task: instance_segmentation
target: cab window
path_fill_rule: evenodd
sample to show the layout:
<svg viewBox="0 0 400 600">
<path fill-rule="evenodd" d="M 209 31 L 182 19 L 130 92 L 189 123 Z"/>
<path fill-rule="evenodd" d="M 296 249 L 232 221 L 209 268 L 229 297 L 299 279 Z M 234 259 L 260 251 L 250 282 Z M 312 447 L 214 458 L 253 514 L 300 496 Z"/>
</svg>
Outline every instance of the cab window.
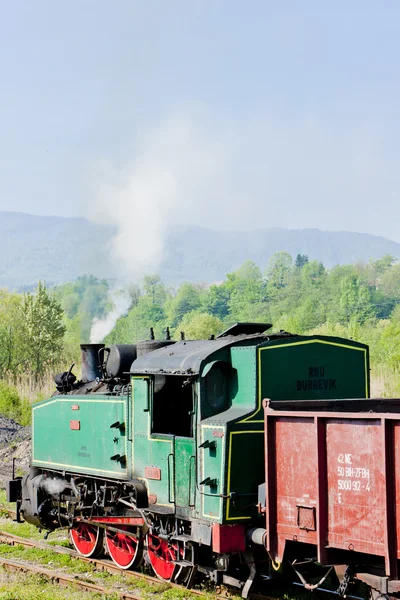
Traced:
<svg viewBox="0 0 400 600">
<path fill-rule="evenodd" d="M 193 437 L 193 386 L 192 379 L 186 377 L 169 375 L 165 376 L 154 376 L 153 387 L 152 418 L 152 423 L 151 432 L 154 434 L 166 434 L 184 437 Z"/>
</svg>

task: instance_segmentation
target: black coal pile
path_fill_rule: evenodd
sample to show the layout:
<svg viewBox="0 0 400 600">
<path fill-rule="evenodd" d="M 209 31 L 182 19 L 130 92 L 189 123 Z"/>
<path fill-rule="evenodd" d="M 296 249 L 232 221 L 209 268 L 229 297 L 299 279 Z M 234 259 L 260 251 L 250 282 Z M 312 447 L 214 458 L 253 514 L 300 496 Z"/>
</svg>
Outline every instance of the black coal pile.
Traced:
<svg viewBox="0 0 400 600">
<path fill-rule="evenodd" d="M 12 474 L 12 468 L 13 458 L 15 458 L 15 465 L 16 475 L 22 475 L 28 470 L 31 459 L 31 426 L 23 426 L 8 418 L 0 415 L 0 488 L 4 488 L 7 480 L 11 478 Z"/>
<path fill-rule="evenodd" d="M 26 440 L 31 438 L 31 427 L 27 426 L 25 427 L 17 423 L 13 420 L 0 415 L 0 448 Z"/>
</svg>

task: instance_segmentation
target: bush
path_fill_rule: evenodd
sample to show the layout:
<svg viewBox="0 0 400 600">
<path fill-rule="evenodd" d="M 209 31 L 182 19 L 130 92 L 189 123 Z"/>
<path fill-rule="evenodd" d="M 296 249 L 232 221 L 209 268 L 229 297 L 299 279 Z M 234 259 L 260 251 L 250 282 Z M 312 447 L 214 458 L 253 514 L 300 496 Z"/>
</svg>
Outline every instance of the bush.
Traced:
<svg viewBox="0 0 400 600">
<path fill-rule="evenodd" d="M 1 381 L 0 382 L 0 415 L 19 421 L 21 414 L 22 403 L 17 390 L 14 386 L 9 385 Z"/>
<path fill-rule="evenodd" d="M 24 426 L 31 425 L 32 419 L 32 407 L 31 403 L 28 398 L 23 398 L 21 402 L 21 406 L 19 416 L 19 417 L 15 419 L 19 422 L 18 423 Z"/>
</svg>

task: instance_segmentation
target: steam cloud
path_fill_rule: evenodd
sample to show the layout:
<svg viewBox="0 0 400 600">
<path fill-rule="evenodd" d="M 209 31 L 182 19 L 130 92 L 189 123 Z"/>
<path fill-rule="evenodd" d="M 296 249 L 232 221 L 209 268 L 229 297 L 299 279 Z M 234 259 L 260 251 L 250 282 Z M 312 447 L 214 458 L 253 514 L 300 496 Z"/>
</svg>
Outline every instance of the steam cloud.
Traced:
<svg viewBox="0 0 400 600">
<path fill-rule="evenodd" d="M 127 313 L 131 304 L 131 299 L 128 293 L 121 290 L 114 290 L 109 292 L 109 300 L 112 302 L 113 306 L 112 310 L 102 319 L 94 318 L 92 323 L 90 335 L 90 343 L 97 343 L 102 342 L 106 335 L 110 333 L 119 318 Z"/>
<path fill-rule="evenodd" d="M 43 478 L 40 483 L 40 487 L 45 490 L 48 494 L 53 495 L 57 495 L 63 492 L 65 488 L 69 486 L 66 481 L 58 478 L 44 477 Z"/>
<path fill-rule="evenodd" d="M 147 274 L 155 274 L 163 261 L 167 260 L 166 240 L 169 228 L 186 217 L 191 221 L 193 211 L 201 209 L 214 178 L 224 162 L 222 146 L 206 137 L 200 127 L 195 126 L 194 121 L 188 118 L 174 118 L 166 121 L 157 128 L 138 135 L 135 156 L 126 168 L 117 169 L 105 164 L 95 174 L 97 185 L 90 210 L 90 218 L 98 222 L 115 225 L 116 233 L 111 242 L 111 250 L 116 277 L 121 282 L 138 282 Z M 94 319 L 89 340 L 94 343 L 101 341 L 113 328 L 118 318 L 129 310 L 129 297 L 121 292 L 114 292 L 110 294 L 114 307 L 105 319 Z"/>
<path fill-rule="evenodd" d="M 117 231 L 111 242 L 111 249 L 119 278 L 136 282 L 146 274 L 155 273 L 166 258 L 166 239 L 170 226 L 178 222 L 193 221 L 193 210 L 200 211 L 211 182 L 219 171 L 225 158 L 222 146 L 205 135 L 201 128 L 196 126 L 192 119 L 180 117 L 167 120 L 157 128 L 137 136 L 135 156 L 128 166 L 119 170 L 102 164 L 101 173 L 96 173 L 96 181 L 100 180 L 90 212 L 90 218 L 102 223 L 113 224 Z"/>
</svg>

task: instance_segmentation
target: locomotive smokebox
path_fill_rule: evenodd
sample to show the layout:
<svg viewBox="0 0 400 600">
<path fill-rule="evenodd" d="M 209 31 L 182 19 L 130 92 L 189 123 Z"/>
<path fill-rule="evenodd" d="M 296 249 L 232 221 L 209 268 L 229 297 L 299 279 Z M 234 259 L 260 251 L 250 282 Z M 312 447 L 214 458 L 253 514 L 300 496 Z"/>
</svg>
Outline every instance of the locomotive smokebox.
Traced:
<svg viewBox="0 0 400 600">
<path fill-rule="evenodd" d="M 81 379 L 83 383 L 86 383 L 94 380 L 97 378 L 101 378 L 102 374 L 100 365 L 99 354 L 99 350 L 103 349 L 105 344 L 81 344 L 82 358 L 82 375 Z"/>
</svg>

